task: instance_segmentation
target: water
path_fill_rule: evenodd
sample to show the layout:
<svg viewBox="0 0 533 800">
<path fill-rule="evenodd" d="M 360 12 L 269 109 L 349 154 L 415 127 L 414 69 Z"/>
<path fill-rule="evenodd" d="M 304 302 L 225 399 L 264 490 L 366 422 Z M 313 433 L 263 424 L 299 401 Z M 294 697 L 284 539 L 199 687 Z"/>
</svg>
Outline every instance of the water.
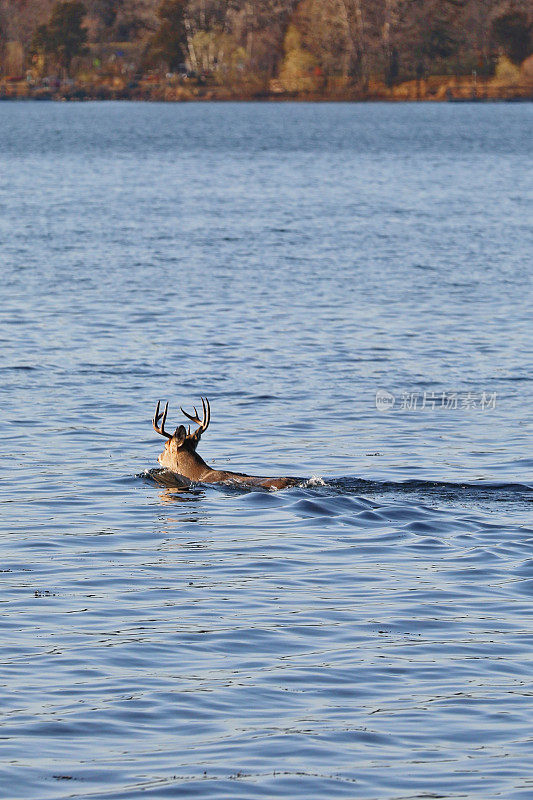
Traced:
<svg viewBox="0 0 533 800">
<path fill-rule="evenodd" d="M 530 273 L 532 105 L 300 105 L 14 104 L 0 104 L 0 144 L 2 528 L 0 661 L 2 798 L 285 798 L 532 798 L 532 518 Z M 212 421 L 198 452 L 220 469 L 303 477 L 300 486 L 280 493 L 211 486 L 167 490 L 152 479 L 163 442 L 150 423 L 157 399 L 170 399 L 169 428 L 180 423 L 180 403 L 190 410 L 203 393 L 211 400 Z M 395 395 L 393 410 L 379 412 L 375 400 L 378 389 Z M 438 403 L 457 392 L 456 410 Z"/>
</svg>

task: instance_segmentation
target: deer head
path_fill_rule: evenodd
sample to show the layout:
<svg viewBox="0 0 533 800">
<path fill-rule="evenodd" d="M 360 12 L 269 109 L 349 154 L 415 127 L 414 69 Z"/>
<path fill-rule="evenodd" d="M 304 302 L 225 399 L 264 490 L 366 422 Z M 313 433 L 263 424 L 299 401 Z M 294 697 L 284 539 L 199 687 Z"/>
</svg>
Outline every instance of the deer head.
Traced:
<svg viewBox="0 0 533 800">
<path fill-rule="evenodd" d="M 166 404 L 164 410 L 160 412 L 160 401 L 158 401 L 153 421 L 153 426 L 156 432 L 167 438 L 164 451 L 158 456 L 158 461 L 161 466 L 180 473 L 192 479 L 196 479 L 196 472 L 200 469 L 207 467 L 205 463 L 195 451 L 202 434 L 208 427 L 210 420 L 210 408 L 208 399 L 201 398 L 203 410 L 203 417 L 200 421 L 196 407 L 194 407 L 194 416 L 180 408 L 184 415 L 199 426 L 192 434 L 189 425 L 187 430 L 184 425 L 179 425 L 175 430 L 174 434 L 170 434 L 164 430 L 168 409 L 168 400 Z"/>
</svg>

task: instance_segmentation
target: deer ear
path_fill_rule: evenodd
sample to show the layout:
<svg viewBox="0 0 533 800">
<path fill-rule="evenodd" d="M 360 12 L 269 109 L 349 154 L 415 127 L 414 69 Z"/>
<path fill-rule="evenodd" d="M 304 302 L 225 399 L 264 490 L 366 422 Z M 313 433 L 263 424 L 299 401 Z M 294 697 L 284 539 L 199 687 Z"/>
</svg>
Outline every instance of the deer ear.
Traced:
<svg viewBox="0 0 533 800">
<path fill-rule="evenodd" d="M 185 426 L 181 425 L 176 428 L 174 435 L 174 437 L 177 441 L 177 446 L 181 446 L 185 440 L 186 436 L 186 431 Z"/>
</svg>

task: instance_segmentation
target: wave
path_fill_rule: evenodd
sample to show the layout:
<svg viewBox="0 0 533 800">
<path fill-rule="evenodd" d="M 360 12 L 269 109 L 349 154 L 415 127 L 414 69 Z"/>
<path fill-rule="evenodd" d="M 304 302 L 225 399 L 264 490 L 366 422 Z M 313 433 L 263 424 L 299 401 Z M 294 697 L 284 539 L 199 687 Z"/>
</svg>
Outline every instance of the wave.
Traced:
<svg viewBox="0 0 533 800">
<path fill-rule="evenodd" d="M 358 478 L 343 477 L 326 481 L 329 487 L 348 493 L 358 492 L 371 493 L 401 493 L 424 492 L 441 496 L 452 495 L 472 495 L 487 496 L 499 494 L 520 495 L 533 496 L 533 486 L 516 482 L 492 482 L 488 481 L 466 482 L 451 482 L 414 479 L 403 481 L 377 481 Z"/>
<path fill-rule="evenodd" d="M 412 494 L 436 497 L 443 500 L 511 501 L 516 500 L 533 502 L 533 486 L 516 482 L 451 482 L 414 479 L 403 481 L 381 481 L 352 477 L 325 478 L 315 475 L 307 479 L 302 478 L 300 484 L 282 491 L 287 492 L 294 492 L 302 489 L 313 490 L 320 494 L 367 495 L 401 495 Z M 258 487 L 241 483 L 207 484 L 192 481 L 179 474 L 165 469 L 156 468 L 145 471 L 137 476 L 151 481 L 161 486 L 178 490 L 189 490 L 203 486 L 209 486 L 216 489 L 236 489 L 244 492 L 253 491 L 271 491 Z"/>
</svg>

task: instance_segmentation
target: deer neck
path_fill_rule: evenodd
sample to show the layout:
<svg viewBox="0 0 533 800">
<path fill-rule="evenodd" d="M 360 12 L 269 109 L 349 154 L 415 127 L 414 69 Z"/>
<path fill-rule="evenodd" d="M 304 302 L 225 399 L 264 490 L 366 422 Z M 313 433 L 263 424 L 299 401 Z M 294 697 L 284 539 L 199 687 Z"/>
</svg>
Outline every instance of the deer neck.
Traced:
<svg viewBox="0 0 533 800">
<path fill-rule="evenodd" d="M 194 451 L 190 451 L 183 449 L 178 452 L 178 472 L 184 476 L 191 480 L 200 480 L 205 477 L 208 473 L 212 472 L 212 468 Z"/>
</svg>

